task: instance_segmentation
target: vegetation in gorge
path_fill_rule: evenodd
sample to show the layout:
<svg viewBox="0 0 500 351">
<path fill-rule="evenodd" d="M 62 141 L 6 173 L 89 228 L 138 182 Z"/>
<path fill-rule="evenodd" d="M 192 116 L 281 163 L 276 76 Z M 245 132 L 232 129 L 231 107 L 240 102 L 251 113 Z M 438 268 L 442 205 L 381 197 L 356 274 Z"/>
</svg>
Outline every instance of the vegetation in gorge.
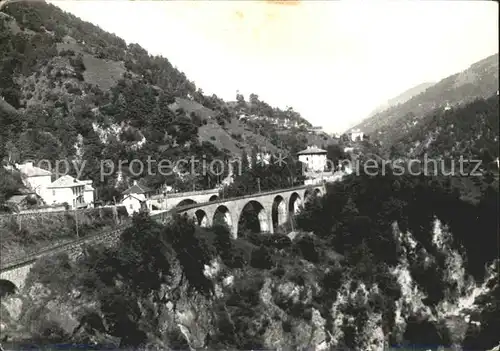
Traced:
<svg viewBox="0 0 500 351">
<path fill-rule="evenodd" d="M 218 225 L 208 229 L 200 228 L 183 216 L 165 226 L 157 223 L 144 214 L 134 217 L 134 226 L 124 232 L 118 245 L 113 248 L 88 248 L 84 257 L 74 263 L 62 257 L 51 263 L 41 262 L 30 273 L 53 292 L 49 298 L 69 299 L 68 291 L 78 291 L 80 301 L 92 301 L 99 306 L 89 311 L 94 319 L 84 314 L 80 314 L 81 322 L 91 324 L 82 329 L 90 333 L 104 333 L 119 338 L 122 347 L 159 343 L 163 345 L 187 345 L 184 334 L 171 324 L 165 329 L 165 316 L 174 314 L 183 296 L 197 301 L 197 308 L 207 311 L 204 329 L 208 335 L 205 347 L 246 349 L 268 347 L 268 332 L 278 328 L 287 346 L 302 345 L 306 341 L 292 337 L 304 323 L 311 325 L 317 312 L 324 320 L 325 339 L 340 347 L 361 347 L 372 319 L 378 315 L 387 342 L 393 345 L 420 344 L 451 345 L 450 330 L 442 322 L 429 320 L 423 315 L 405 311 L 406 327 L 402 330 L 394 318 L 403 290 L 394 273 L 403 256 L 408 259 L 410 274 L 417 285 L 426 295 L 425 304 L 433 309 L 443 301 L 456 299 L 456 289 L 446 277 L 446 255 L 433 242 L 433 222 L 436 217 L 453 233 L 451 245 L 465 256 L 465 270 L 479 283 L 485 279 L 485 266 L 496 258 L 496 227 L 497 191 L 490 186 L 478 204 L 465 203 L 446 180 L 395 176 L 376 177 L 361 175 L 330 186 L 326 196 L 314 199 L 306 205 L 296 221 L 302 232 L 292 240 L 286 235 L 247 234 L 236 240 L 231 239 L 227 228 Z M 494 300 L 498 289 L 493 279 L 491 290 L 484 298 L 484 307 L 473 318 L 481 321 L 481 328 L 471 327 L 463 343 L 482 348 L 495 346 L 499 339 L 494 331 L 498 318 L 498 311 L 487 299 Z M 415 255 L 405 255 L 406 244 L 397 237 L 394 223 L 398 224 L 401 233 L 410 233 L 416 243 Z M 284 286 L 294 286 L 303 293 L 297 298 L 281 293 Z M 217 261 L 221 274 L 218 278 L 206 272 Z M 273 288 L 266 295 L 268 278 L 272 279 Z M 369 291 L 367 303 L 362 302 L 363 291 Z M 61 335 L 62 340 L 86 336 Z M 345 299 L 349 294 L 359 295 L 358 299 Z M 234 283 L 227 285 L 222 282 L 231 277 Z M 478 249 L 477 239 L 486 244 Z M 54 265 L 61 268 L 54 274 Z M 344 316 L 340 324 L 335 319 Z M 168 303 L 173 307 L 165 312 Z M 331 310 L 336 305 L 336 313 Z"/>
</svg>

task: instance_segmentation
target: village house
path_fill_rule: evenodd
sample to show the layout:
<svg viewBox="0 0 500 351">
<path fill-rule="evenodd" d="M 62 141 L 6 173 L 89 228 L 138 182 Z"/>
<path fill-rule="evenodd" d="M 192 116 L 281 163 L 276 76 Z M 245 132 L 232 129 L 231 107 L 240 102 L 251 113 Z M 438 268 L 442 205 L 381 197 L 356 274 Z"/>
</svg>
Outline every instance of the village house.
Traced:
<svg viewBox="0 0 500 351">
<path fill-rule="evenodd" d="M 44 192 L 51 183 L 52 182 L 51 178 L 52 174 L 50 171 L 34 166 L 32 162 L 28 162 L 23 164 L 16 164 L 16 168 L 18 169 L 21 174 L 22 180 L 25 186 L 33 191 L 38 195 L 44 197 Z"/>
<path fill-rule="evenodd" d="M 122 193 L 123 199 L 121 203 L 127 208 L 129 215 L 135 213 L 133 212 L 138 212 L 142 209 L 152 210 L 151 200 L 149 201 L 154 194 L 154 191 L 150 189 L 145 186 L 140 184 L 135 180 L 133 185 Z"/>
<path fill-rule="evenodd" d="M 94 196 L 95 190 L 93 186 L 92 185 L 92 180 L 82 180 L 81 182 L 85 184 L 83 195 L 84 197 L 84 202 L 89 204 L 93 204 L 94 202 Z"/>
<path fill-rule="evenodd" d="M 88 183 L 92 181 L 81 181 L 68 175 L 64 175 L 49 185 L 45 193 L 44 198 L 47 204 L 59 204 L 66 203 L 72 209 L 76 209 L 93 207 L 94 201 L 94 192 L 92 186 Z"/>
<path fill-rule="evenodd" d="M 60 205 L 67 203 L 70 208 L 84 208 L 93 207 L 94 203 L 94 190 L 91 180 L 80 181 L 68 175 L 63 176 L 52 182 L 52 172 L 33 165 L 33 162 L 27 162 L 23 164 L 16 164 L 15 167 L 20 173 L 24 184 L 30 191 L 38 196 L 48 206 Z M 21 201 L 20 204 L 22 208 L 24 199 L 14 197 L 13 202 Z M 25 199 L 28 201 L 29 197 Z M 46 210 L 50 210 L 48 207 Z"/>
<path fill-rule="evenodd" d="M 315 146 L 308 146 L 306 149 L 297 153 L 299 161 L 305 164 L 306 168 L 306 171 L 321 172 L 325 171 L 327 164 L 327 151 L 319 148 Z"/>
<path fill-rule="evenodd" d="M 354 129 L 356 130 L 352 130 L 349 134 L 350 139 L 353 141 L 362 141 L 364 137 L 364 133 L 358 129 Z"/>
<path fill-rule="evenodd" d="M 310 133 L 317 134 L 323 133 L 323 128 L 320 126 L 315 126 L 308 128 L 308 132 Z"/>
<path fill-rule="evenodd" d="M 130 193 L 125 195 L 121 203 L 126 209 L 130 217 L 130 215 L 131 215 L 147 208 L 146 200 L 145 195 L 141 194 Z"/>
</svg>

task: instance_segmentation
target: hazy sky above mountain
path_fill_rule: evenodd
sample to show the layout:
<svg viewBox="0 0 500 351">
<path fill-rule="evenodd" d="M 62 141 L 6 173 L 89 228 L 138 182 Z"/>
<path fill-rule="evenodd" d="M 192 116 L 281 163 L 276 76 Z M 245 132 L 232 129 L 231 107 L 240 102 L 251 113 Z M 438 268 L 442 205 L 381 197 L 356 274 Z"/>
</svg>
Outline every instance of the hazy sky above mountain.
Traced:
<svg viewBox="0 0 500 351">
<path fill-rule="evenodd" d="M 436 81 L 466 68 L 471 64 L 498 51 L 498 4 L 494 1 L 377 1 L 370 2 L 350 1 L 305 1 L 282 5 L 269 1 L 66 1 L 49 1 L 75 15 L 123 38 L 129 43 L 136 42 L 153 54 L 165 56 L 205 93 L 214 93 L 226 100 L 234 100 L 237 89 L 247 97 L 252 92 L 271 105 L 283 107 L 292 106 L 313 124 L 323 126 L 328 131 L 342 131 L 366 116 L 376 107 L 385 101 L 422 82 Z"/>
</svg>

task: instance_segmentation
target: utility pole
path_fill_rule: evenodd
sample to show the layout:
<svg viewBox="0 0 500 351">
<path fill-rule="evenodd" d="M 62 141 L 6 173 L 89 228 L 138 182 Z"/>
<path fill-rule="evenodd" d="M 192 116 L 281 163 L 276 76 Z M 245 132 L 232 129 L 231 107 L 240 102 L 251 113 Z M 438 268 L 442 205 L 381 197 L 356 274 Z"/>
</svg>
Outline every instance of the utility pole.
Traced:
<svg viewBox="0 0 500 351">
<path fill-rule="evenodd" d="M 261 191 L 260 182 L 260 178 L 261 177 L 257 178 L 257 182 L 258 190 L 259 194 Z"/>
<path fill-rule="evenodd" d="M 77 197 L 75 198 L 74 209 L 75 219 L 76 233 L 77 239 L 79 236 L 78 219 L 78 215 L 77 206 Z"/>
</svg>

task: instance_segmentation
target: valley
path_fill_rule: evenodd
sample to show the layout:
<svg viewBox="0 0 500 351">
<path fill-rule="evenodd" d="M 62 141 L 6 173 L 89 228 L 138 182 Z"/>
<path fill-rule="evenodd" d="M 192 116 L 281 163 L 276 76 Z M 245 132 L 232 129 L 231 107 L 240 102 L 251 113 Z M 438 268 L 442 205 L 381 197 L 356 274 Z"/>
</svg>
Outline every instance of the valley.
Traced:
<svg viewBox="0 0 500 351">
<path fill-rule="evenodd" d="M 152 55 L 138 44 L 129 42 L 46 1 L 10 1 L 0 5 L 0 345 L 2 350 L 53 349 L 216 350 L 497 350 L 500 346 L 500 246 L 498 222 L 499 145 L 498 54 L 492 55 L 437 83 L 422 83 L 385 102 L 363 121 L 340 136 L 323 130 L 317 117 L 290 107 L 275 107 L 255 92 L 226 100 L 214 94 L 207 94 L 166 57 Z M 320 101 L 322 87 L 300 82 L 301 73 L 290 68 L 289 76 L 281 78 L 284 92 L 292 85 L 330 108 L 321 113 L 324 119 L 347 119 L 334 100 L 351 99 L 341 86 L 327 103 Z M 259 4 L 282 9 L 266 19 L 270 21 L 307 5 L 299 1 L 289 4 Z M 282 45 L 293 48 L 300 43 L 316 55 L 300 36 Z M 219 67 L 198 52 L 200 66 Z M 280 75 L 259 78 L 263 90 Z M 464 159 L 468 161 L 462 174 L 455 165 Z M 248 22 L 251 16 L 243 11 L 237 17 Z M 333 14 L 316 12 L 318 21 Z M 346 42 L 355 31 L 345 31 Z M 169 45 L 171 52 L 186 50 Z M 352 103 L 364 103 L 358 96 Z"/>
</svg>

